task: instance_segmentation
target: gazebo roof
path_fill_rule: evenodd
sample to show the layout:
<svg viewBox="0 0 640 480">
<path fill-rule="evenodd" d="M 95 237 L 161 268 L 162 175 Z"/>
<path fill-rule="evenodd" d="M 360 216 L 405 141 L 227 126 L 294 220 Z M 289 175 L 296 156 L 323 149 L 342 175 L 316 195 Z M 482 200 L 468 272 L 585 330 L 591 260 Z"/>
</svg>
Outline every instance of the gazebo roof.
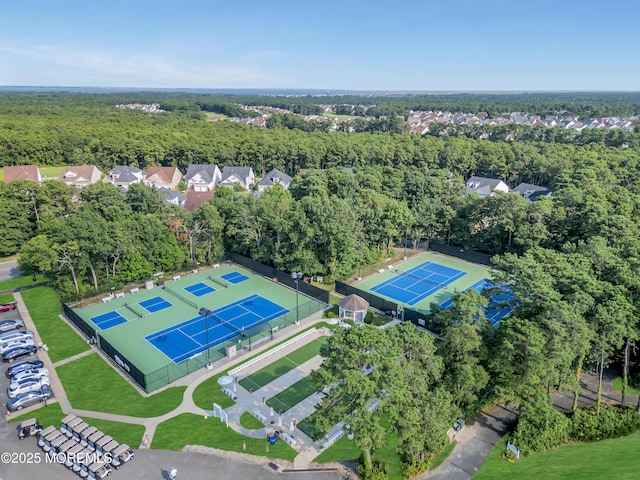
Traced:
<svg viewBox="0 0 640 480">
<path fill-rule="evenodd" d="M 338 304 L 342 309 L 350 311 L 356 311 L 367 310 L 369 306 L 369 303 L 361 297 L 354 294 L 348 296 L 341 299 Z"/>
</svg>

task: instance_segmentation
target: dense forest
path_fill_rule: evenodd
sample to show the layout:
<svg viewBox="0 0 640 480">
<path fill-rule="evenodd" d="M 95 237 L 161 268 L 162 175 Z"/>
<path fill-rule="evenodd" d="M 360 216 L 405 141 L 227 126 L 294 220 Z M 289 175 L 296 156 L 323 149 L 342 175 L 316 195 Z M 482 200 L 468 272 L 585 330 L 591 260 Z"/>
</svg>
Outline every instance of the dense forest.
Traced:
<svg viewBox="0 0 640 480">
<path fill-rule="evenodd" d="M 418 136 L 387 133 L 310 132 L 276 125 L 266 129 L 224 122 L 208 123 L 190 95 L 154 97 L 153 93 L 121 95 L 0 94 L 0 165 L 33 164 L 45 165 L 94 164 L 104 171 L 116 165 L 176 165 L 184 171 L 190 163 L 252 166 L 258 177 L 275 167 L 294 176 L 289 191 L 276 186 L 259 196 L 218 187 L 214 198 L 191 213 L 163 203 L 156 191 L 137 184 L 125 192 L 102 182 L 76 192 L 56 180 L 39 185 L 25 180 L 0 185 L 1 256 L 20 252 L 21 269 L 46 273 L 65 297 L 72 298 L 168 271 L 217 260 L 233 250 L 283 270 L 323 275 L 329 281 L 352 274 L 360 265 L 383 257 L 397 242 L 435 240 L 491 254 L 498 272 L 496 282 L 508 285 L 514 293 L 514 312 L 495 329 L 488 325 L 481 307 L 487 300 L 473 292 L 456 295 L 452 309 L 432 311 L 433 320 L 443 325 L 442 337 L 416 336 L 413 330 L 355 329 L 333 336 L 325 354 L 334 359 L 318 382 L 330 386 L 341 376 L 349 378 L 323 402 L 326 421 L 345 418 L 346 406 L 337 400 L 345 393 L 352 401 L 349 407 L 362 410 L 373 395 L 385 399 L 380 406 L 398 432 L 399 446 L 409 473 L 423 470 L 428 453 L 437 451 L 452 419 L 459 415 L 470 415 L 494 400 L 512 400 L 522 413 L 514 437 L 525 454 L 580 437 L 580 425 L 551 408 L 554 391 L 569 385 L 578 393 L 580 373 L 586 368 L 601 370 L 614 360 L 619 362 L 624 389 L 633 376 L 632 351 L 640 335 L 640 222 L 640 150 L 637 132 L 625 132 L 629 141 L 616 144 L 596 135 L 588 142 L 533 140 L 478 139 L 471 136 Z M 418 102 L 490 110 L 515 109 L 518 103 L 540 113 L 546 110 L 637 113 L 638 94 L 558 96 L 473 96 L 385 98 L 399 109 Z M 471 174 L 503 179 L 512 187 L 524 181 L 552 188 L 553 194 L 530 203 L 517 194 L 465 195 L 464 182 Z M 357 441 L 365 453 L 380 447 L 380 427 L 375 416 L 363 415 L 351 423 Z M 116 103 L 148 100 L 172 107 L 169 113 L 156 116 L 114 109 Z M 265 98 L 260 102 L 307 103 L 309 98 Z M 340 359 L 339 351 L 349 345 L 359 347 L 359 355 Z M 353 105 L 374 101 L 381 107 L 382 100 L 358 96 Z M 219 105 L 222 99 L 198 99 L 201 105 Z M 377 365 L 372 374 L 363 375 L 363 367 Z M 599 396 L 595 415 L 602 415 Z M 299 168 L 313 169 L 302 176 Z"/>
</svg>

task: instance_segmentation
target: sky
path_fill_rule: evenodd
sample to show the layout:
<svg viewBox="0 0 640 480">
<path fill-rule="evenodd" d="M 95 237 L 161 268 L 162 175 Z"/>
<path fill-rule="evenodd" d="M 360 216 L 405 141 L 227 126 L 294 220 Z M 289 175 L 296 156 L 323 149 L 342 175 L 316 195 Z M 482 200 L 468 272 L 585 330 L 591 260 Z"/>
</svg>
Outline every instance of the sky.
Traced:
<svg viewBox="0 0 640 480">
<path fill-rule="evenodd" d="M 77 86 L 159 88 L 242 88 L 404 91 L 640 91 L 640 2 L 636 0 L 395 0 L 178 0 L 23 0 L 3 3 L 0 9 L 0 86 Z"/>
</svg>

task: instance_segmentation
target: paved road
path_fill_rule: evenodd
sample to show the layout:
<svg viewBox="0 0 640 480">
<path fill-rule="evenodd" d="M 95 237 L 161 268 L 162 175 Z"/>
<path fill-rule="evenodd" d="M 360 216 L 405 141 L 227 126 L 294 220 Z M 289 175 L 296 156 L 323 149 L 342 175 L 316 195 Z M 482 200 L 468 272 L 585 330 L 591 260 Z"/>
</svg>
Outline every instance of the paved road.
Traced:
<svg viewBox="0 0 640 480">
<path fill-rule="evenodd" d="M 0 263 L 0 282 L 8 279 L 17 277 L 21 276 L 21 272 L 18 269 L 17 265 L 17 261 L 10 261 L 8 262 Z"/>
</svg>

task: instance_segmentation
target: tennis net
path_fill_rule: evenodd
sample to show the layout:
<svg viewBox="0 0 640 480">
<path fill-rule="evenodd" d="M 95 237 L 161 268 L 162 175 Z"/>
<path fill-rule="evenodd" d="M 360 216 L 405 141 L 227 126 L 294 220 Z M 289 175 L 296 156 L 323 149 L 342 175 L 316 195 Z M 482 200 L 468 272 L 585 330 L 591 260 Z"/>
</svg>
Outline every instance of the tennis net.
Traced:
<svg viewBox="0 0 640 480">
<path fill-rule="evenodd" d="M 207 277 L 213 282 L 226 288 L 228 287 L 228 283 L 219 278 L 214 277 L 210 275 Z"/>
<path fill-rule="evenodd" d="M 191 306 L 197 310 L 198 310 L 198 308 L 197 304 L 193 301 L 186 298 L 176 292 L 165 285 L 164 287 L 165 291 L 166 291 L 174 296 L 179 299 Z"/>
<path fill-rule="evenodd" d="M 211 315 L 213 318 L 219 325 L 228 327 L 233 330 L 240 334 L 244 334 L 244 327 L 239 328 L 230 323 L 233 320 L 229 320 L 225 321 L 215 315 Z"/>
<path fill-rule="evenodd" d="M 441 289 L 448 289 L 448 283 L 444 283 L 436 282 L 420 276 L 407 272 L 398 271 L 398 274 L 402 276 L 408 277 L 426 285 L 436 288 Z"/>
<path fill-rule="evenodd" d="M 143 318 L 144 315 L 136 310 L 129 304 L 125 302 L 124 305 L 124 306 L 140 318 Z"/>
</svg>

